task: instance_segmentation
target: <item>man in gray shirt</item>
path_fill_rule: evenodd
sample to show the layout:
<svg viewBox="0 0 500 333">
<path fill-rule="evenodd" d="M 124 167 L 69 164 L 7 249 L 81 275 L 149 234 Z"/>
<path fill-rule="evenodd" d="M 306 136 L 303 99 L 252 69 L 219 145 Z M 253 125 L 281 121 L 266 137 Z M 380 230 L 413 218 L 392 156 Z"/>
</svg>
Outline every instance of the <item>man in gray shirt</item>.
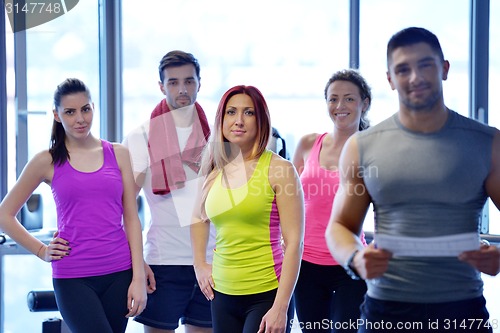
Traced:
<svg viewBox="0 0 500 333">
<path fill-rule="evenodd" d="M 326 234 L 327 243 L 336 260 L 345 264 L 345 268 L 352 277 L 366 279 L 368 287 L 360 319 L 357 323 L 360 332 L 402 331 L 415 332 L 491 332 L 493 323 L 488 320 L 489 316 L 483 295 L 483 284 L 480 273 L 495 275 L 500 271 L 500 249 L 479 242 L 479 222 L 481 213 L 488 196 L 500 208 L 500 131 L 463 116 L 445 107 L 442 82 L 446 80 L 450 66 L 444 57 L 437 37 L 426 29 L 411 27 L 397 33 L 389 41 L 387 51 L 388 81 L 399 97 L 399 111 L 387 120 L 353 136 L 346 144 L 340 162 L 341 187 L 336 197 L 330 222 Z M 363 248 L 358 238 L 365 215 L 371 202 L 375 211 L 375 242 Z M 412 240 L 412 248 L 399 252 L 394 242 Z M 464 239 L 468 245 L 454 253 L 451 249 L 455 248 L 454 238 Z M 376 240 L 388 237 L 393 240 L 385 244 Z"/>
</svg>

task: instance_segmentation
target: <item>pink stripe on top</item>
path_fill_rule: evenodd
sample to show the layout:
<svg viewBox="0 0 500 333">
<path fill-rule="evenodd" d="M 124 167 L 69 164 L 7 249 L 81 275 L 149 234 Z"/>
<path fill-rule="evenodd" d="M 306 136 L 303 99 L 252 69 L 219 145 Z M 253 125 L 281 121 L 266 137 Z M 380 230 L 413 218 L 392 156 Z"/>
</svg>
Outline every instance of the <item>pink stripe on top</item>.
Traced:
<svg viewBox="0 0 500 333">
<path fill-rule="evenodd" d="M 270 233 L 270 242 L 272 249 L 273 256 L 274 262 L 274 268 L 277 279 L 280 280 L 282 267 L 283 255 L 283 249 L 281 240 L 281 236 L 280 219 L 276 202 L 276 198 L 273 199 L 272 206 L 272 210 L 271 210 L 269 227 Z"/>
</svg>

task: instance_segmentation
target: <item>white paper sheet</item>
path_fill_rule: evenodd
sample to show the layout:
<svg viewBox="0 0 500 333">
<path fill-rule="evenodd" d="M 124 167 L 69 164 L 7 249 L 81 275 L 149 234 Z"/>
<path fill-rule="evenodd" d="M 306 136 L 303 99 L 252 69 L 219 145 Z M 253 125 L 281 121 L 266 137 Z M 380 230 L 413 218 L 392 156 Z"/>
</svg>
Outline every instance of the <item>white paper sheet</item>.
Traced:
<svg viewBox="0 0 500 333">
<path fill-rule="evenodd" d="M 455 257 L 464 251 L 477 250 L 480 246 L 480 238 L 478 233 L 467 233 L 445 236 L 418 238 L 420 237 L 409 237 L 395 236 L 380 234 L 375 234 L 375 243 L 377 248 L 388 250 L 393 253 L 393 256 L 400 256 L 439 257 Z"/>
</svg>

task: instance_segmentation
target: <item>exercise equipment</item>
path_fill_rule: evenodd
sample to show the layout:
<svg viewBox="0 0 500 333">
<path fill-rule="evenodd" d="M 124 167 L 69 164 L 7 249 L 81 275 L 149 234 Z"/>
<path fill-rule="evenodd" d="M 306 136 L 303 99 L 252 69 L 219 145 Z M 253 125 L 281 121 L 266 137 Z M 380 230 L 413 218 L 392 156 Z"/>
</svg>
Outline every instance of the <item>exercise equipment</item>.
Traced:
<svg viewBox="0 0 500 333">
<path fill-rule="evenodd" d="M 55 297 L 54 291 L 50 290 L 42 290 L 38 291 L 30 291 L 27 296 L 27 302 L 30 312 L 39 312 L 54 311 L 58 311 L 58 309 Z M 71 333 L 71 332 L 63 320 L 59 318 L 55 317 L 53 318 L 49 318 L 43 321 L 42 326 L 42 333 Z"/>
</svg>

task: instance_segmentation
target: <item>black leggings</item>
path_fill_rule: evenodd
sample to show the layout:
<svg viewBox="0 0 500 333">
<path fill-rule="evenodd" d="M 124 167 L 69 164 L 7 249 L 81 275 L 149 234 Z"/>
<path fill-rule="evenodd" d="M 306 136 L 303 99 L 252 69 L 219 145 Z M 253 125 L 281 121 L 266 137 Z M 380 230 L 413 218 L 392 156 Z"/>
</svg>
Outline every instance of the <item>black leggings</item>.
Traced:
<svg viewBox="0 0 500 333">
<path fill-rule="evenodd" d="M 350 278 L 342 267 L 337 265 L 333 266 L 319 265 L 311 263 L 306 261 L 302 261 L 299 275 L 294 294 L 295 305 L 300 326 L 303 333 L 336 332 L 357 332 L 356 326 L 351 324 L 356 322 L 360 317 L 360 307 L 367 289 L 365 281 L 361 280 L 354 280 Z"/>
<path fill-rule="evenodd" d="M 62 317 L 72 333 L 124 333 L 129 319 L 125 317 L 128 312 L 127 305 L 127 300 L 128 290 L 132 277 L 132 269 L 124 271 L 100 276 L 80 278 L 54 278 L 53 283 L 57 304 Z"/>
<path fill-rule="evenodd" d="M 259 326 L 263 317 L 273 305 L 277 289 L 266 292 L 257 294 L 245 295 L 229 295 L 214 291 L 214 298 L 211 303 L 212 315 L 213 333 L 255 333 L 259 330 Z M 287 324 L 286 333 L 291 332 L 291 321 L 294 315 L 294 310 L 293 306 L 289 306 L 287 316 Z"/>
</svg>

